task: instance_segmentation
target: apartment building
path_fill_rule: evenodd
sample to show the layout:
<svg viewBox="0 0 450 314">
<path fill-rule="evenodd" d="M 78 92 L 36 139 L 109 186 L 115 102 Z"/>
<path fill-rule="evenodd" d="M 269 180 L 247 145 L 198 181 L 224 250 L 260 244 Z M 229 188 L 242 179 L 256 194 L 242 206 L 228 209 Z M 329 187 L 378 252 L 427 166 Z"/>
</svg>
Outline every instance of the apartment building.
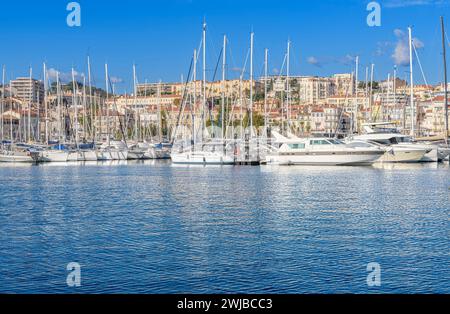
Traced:
<svg viewBox="0 0 450 314">
<path fill-rule="evenodd" d="M 43 82 L 27 77 L 19 77 L 11 82 L 11 89 L 13 93 L 13 96 L 21 99 L 25 101 L 30 101 L 33 103 L 43 103 L 44 99 L 44 86 Z"/>
</svg>

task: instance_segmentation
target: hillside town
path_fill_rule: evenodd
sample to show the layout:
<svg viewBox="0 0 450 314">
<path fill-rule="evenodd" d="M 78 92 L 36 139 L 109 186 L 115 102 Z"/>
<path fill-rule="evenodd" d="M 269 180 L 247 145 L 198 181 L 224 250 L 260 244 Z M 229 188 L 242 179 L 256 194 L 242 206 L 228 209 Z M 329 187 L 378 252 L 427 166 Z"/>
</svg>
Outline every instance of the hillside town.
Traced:
<svg viewBox="0 0 450 314">
<path fill-rule="evenodd" d="M 150 136 L 157 136 L 158 123 L 162 121 L 165 136 L 169 136 L 177 122 L 184 97 L 193 97 L 198 106 L 202 100 L 202 95 L 205 91 L 209 109 L 207 124 L 212 125 L 220 119 L 221 109 L 220 103 L 223 98 L 232 123 L 238 125 L 245 120 L 251 103 L 255 127 L 261 127 L 265 118 L 270 125 L 279 126 L 288 118 L 293 132 L 300 136 L 307 136 L 316 134 L 345 135 L 358 132 L 362 124 L 372 122 L 390 122 L 405 130 L 410 127 L 410 85 L 405 81 L 397 78 L 378 82 L 356 81 L 353 72 L 329 77 L 307 76 L 268 76 L 253 81 L 240 79 L 210 82 L 203 88 L 204 81 L 198 80 L 187 83 L 148 83 L 136 84 L 135 93 L 127 94 L 118 94 L 75 81 L 65 84 L 58 82 L 45 82 L 28 77 L 16 78 L 0 88 L 2 106 L 0 118 L 2 138 L 26 141 L 42 139 L 48 134 L 50 140 L 58 138 L 57 134 L 62 130 L 70 138 L 76 122 L 80 138 L 89 137 L 94 134 L 104 139 L 108 133 L 116 134 L 122 124 L 129 133 L 136 128 Z M 416 124 L 417 136 L 433 136 L 442 133 L 445 127 L 444 114 L 444 84 L 431 85 L 415 85 L 413 88 L 417 119 Z M 183 123 L 190 124 L 189 115 L 185 114 Z M 254 91 L 252 102 L 249 95 L 251 83 Z"/>
</svg>

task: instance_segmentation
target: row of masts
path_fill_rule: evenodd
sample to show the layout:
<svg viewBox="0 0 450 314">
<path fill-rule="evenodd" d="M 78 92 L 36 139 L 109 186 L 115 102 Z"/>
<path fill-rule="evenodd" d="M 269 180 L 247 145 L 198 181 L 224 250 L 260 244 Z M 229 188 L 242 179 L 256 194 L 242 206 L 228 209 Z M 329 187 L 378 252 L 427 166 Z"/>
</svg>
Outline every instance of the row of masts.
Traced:
<svg viewBox="0 0 450 314">
<path fill-rule="evenodd" d="M 101 135 L 97 137 L 95 124 L 98 120 L 100 133 L 103 133 L 104 113 L 106 112 L 106 124 L 107 132 L 106 140 L 109 146 L 112 134 L 110 127 L 110 111 L 116 109 L 114 85 L 109 76 L 108 64 L 105 62 L 105 89 L 106 97 L 102 103 L 98 103 L 98 97 L 93 92 L 90 57 L 87 56 L 87 83 L 86 76 L 82 74 L 82 81 L 78 83 L 76 70 L 71 67 L 71 77 L 73 117 L 72 121 L 65 105 L 60 72 L 56 71 L 55 75 L 56 95 L 54 105 L 57 125 L 56 136 L 50 134 L 49 121 L 51 121 L 49 105 L 50 87 L 49 75 L 46 63 L 43 63 L 43 80 L 44 92 L 43 104 L 44 114 L 43 135 L 41 131 L 42 104 L 38 100 L 35 104 L 36 112 L 36 125 L 32 127 L 31 119 L 33 108 L 33 68 L 29 69 L 30 94 L 29 99 L 21 101 L 27 101 L 26 113 L 26 119 L 20 119 L 15 132 L 13 130 L 13 99 L 10 100 L 10 123 L 9 138 L 12 143 L 17 142 L 32 143 L 49 143 L 56 140 L 61 144 L 68 140 L 72 141 L 78 148 L 80 141 L 80 117 L 79 108 L 80 104 L 83 109 L 82 115 L 83 141 L 90 139 L 94 143 L 98 140 L 102 141 Z M 138 96 L 136 66 L 133 64 L 134 102 L 133 106 L 134 114 L 134 123 L 133 138 L 137 142 L 144 137 L 139 131 L 143 126 L 139 127 L 139 123 L 137 99 Z M 5 125 L 3 117 L 6 97 L 6 67 L 2 66 L 2 75 L 0 136 L 2 141 L 6 138 Z M 160 144 L 163 140 L 161 94 L 161 82 L 157 87 L 158 127 L 157 136 Z M 67 136 L 67 116 L 72 130 L 70 140 Z M 110 97 L 112 91 L 114 99 L 114 107 L 108 106 Z M 121 126 L 123 140 L 126 141 L 126 137 Z M 23 109 L 18 115 L 22 117 Z M 11 90 L 12 83 L 10 80 L 9 85 Z M 78 86 L 82 83 L 82 91 Z M 95 116 L 96 111 L 100 116 Z M 25 107 L 20 104 L 21 109 Z M 37 95 L 42 91 L 38 90 Z"/>
<path fill-rule="evenodd" d="M 227 48 L 228 40 L 227 35 L 223 35 L 223 44 L 221 52 L 222 64 L 221 68 L 222 72 L 221 80 L 222 84 L 220 113 L 220 121 L 221 131 L 220 138 L 225 141 L 227 128 L 226 119 L 226 86 Z M 250 130 L 250 137 L 257 136 L 254 132 L 253 110 L 254 104 L 254 32 L 250 32 L 250 43 L 249 54 L 250 58 L 249 67 L 249 92 L 248 105 L 246 106 L 248 119 L 248 126 Z M 206 45 L 207 24 L 204 22 L 201 42 L 202 58 L 202 70 L 203 74 L 202 81 L 202 89 L 201 93 L 202 99 L 202 103 L 200 115 L 201 117 L 202 141 L 204 140 L 203 131 L 206 127 L 206 108 L 208 107 L 207 92 L 206 88 L 207 84 Z M 286 62 L 286 95 L 284 102 L 282 113 L 283 117 L 283 128 L 286 129 L 290 126 L 291 115 L 290 78 L 290 55 L 291 41 L 288 39 L 287 50 L 283 63 Z M 269 49 L 264 49 L 264 130 L 267 130 L 269 126 L 268 111 L 268 77 Z M 193 130 L 195 127 L 195 122 L 197 98 L 198 92 L 196 91 L 198 50 L 194 48 L 193 59 L 193 72 L 192 76 L 193 88 L 193 100 L 194 106 L 191 106 L 192 122 Z M 240 120 L 241 131 L 243 128 L 243 119 L 244 115 L 242 110 L 244 106 L 242 84 L 244 74 L 247 63 L 247 57 L 242 72 L 239 78 L 241 83 L 239 88 Z M 192 142 L 196 143 L 196 138 L 193 134 Z M 183 115 L 182 110 L 179 115 Z M 177 124 L 176 128 L 180 127 Z M 175 137 L 177 133 L 175 130 Z"/>
</svg>

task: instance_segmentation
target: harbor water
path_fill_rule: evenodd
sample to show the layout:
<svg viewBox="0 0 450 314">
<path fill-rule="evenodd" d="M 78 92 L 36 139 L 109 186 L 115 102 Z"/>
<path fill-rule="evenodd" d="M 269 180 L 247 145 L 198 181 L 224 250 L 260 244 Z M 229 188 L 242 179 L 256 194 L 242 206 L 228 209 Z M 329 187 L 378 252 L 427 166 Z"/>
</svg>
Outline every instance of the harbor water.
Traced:
<svg viewBox="0 0 450 314">
<path fill-rule="evenodd" d="M 398 165 L 366 167 L 304 167 L 174 166 L 167 162 L 149 162 L 26 165 L 22 166 L 0 165 L 0 293 L 325 293 L 450 293 L 450 185 L 448 164 Z M 66 268 L 71 261 L 81 265 L 81 287 L 68 287 L 66 280 L 69 272 Z M 368 286 L 368 263 L 378 263 L 381 270 L 380 286 Z"/>
</svg>

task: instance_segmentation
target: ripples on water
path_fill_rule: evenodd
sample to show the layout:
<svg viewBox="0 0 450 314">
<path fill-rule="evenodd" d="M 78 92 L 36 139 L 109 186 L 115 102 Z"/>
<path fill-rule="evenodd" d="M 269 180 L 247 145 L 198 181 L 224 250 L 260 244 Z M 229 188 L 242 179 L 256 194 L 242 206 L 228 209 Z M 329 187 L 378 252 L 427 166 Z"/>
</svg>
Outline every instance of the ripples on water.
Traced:
<svg viewBox="0 0 450 314">
<path fill-rule="evenodd" d="M 433 165 L 349 168 L 273 167 L 178 167 L 165 163 L 95 164 L 82 165 L 49 165 L 18 167 L 0 166 L 0 292 L 13 293 L 310 293 L 450 293 L 449 238 L 450 183 L 448 179 L 448 166 Z M 66 265 L 73 261 L 82 264 L 82 287 L 74 289 L 66 286 Z M 368 262 L 378 262 L 382 268 L 382 287 L 368 289 L 366 282 Z"/>
</svg>

